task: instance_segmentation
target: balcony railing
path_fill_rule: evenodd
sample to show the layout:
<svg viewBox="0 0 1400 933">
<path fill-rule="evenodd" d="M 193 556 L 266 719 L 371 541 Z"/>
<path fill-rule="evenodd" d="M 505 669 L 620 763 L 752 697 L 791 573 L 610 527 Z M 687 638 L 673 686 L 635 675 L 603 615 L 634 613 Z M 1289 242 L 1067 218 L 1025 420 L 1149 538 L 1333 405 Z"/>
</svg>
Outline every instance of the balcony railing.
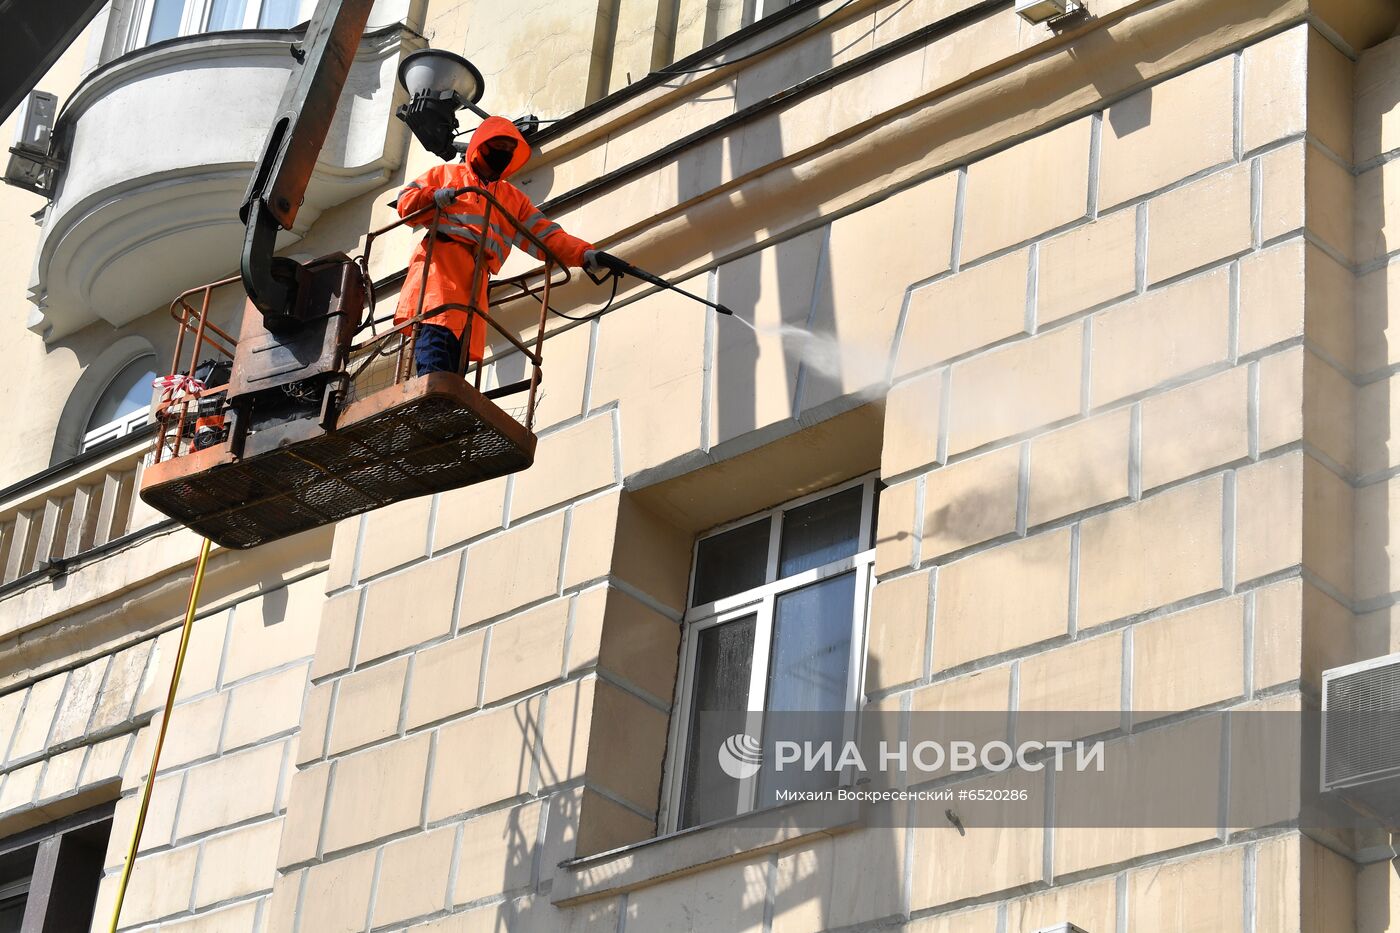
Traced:
<svg viewBox="0 0 1400 933">
<path fill-rule="evenodd" d="M 72 467 L 33 485 L 27 485 L 0 503 L 0 588 L 8 588 L 17 581 L 62 573 L 68 563 L 142 529 L 169 521 L 144 505 L 136 495 L 149 446 L 149 432 L 141 431 L 107 455 L 83 459 Z"/>
</svg>

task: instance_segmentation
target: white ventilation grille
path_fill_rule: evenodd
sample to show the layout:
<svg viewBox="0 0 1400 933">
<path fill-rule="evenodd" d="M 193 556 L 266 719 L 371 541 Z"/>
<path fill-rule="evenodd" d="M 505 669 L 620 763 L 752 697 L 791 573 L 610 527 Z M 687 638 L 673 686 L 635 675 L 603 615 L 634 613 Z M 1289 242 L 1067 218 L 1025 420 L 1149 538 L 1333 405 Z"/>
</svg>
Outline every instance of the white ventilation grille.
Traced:
<svg viewBox="0 0 1400 933">
<path fill-rule="evenodd" d="M 1354 806 L 1390 826 L 1400 825 L 1400 654 L 1323 672 L 1322 791 L 1336 791 Z"/>
</svg>

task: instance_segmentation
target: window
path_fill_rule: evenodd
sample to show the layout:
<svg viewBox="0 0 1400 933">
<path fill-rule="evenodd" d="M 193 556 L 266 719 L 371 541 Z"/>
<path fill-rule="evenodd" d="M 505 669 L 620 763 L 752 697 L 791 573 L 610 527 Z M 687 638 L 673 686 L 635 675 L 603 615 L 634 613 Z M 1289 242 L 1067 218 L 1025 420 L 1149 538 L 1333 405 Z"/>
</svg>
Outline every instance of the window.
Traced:
<svg viewBox="0 0 1400 933">
<path fill-rule="evenodd" d="M 26 874 L 24 877 L 0 884 L 0 933 L 20 933 L 31 878 Z"/>
<path fill-rule="evenodd" d="M 790 5 L 793 0 L 749 0 L 746 6 L 744 21 L 747 25 Z"/>
<path fill-rule="evenodd" d="M 681 669 L 667 788 L 669 830 L 683 829 L 776 804 L 778 790 L 814 790 L 829 784 L 825 774 L 763 772 L 753 779 L 734 780 L 721 769 L 716 752 L 729 737 L 741 731 L 760 741 L 765 717 L 781 713 L 826 714 L 811 717 L 814 739 L 843 737 L 829 732 L 845 728 L 846 712 L 856 709 L 862 681 L 866 622 L 872 579 L 876 478 L 870 475 L 701 536 L 696 545 L 688 611 L 685 615 Z"/>
<path fill-rule="evenodd" d="M 153 354 L 146 354 L 127 364 L 113 378 L 99 396 L 90 414 L 83 434 L 82 449 L 85 450 L 105 441 L 126 435 L 144 426 L 147 422 L 152 397 L 156 358 Z"/>
<path fill-rule="evenodd" d="M 225 30 L 262 28 L 266 29 L 289 28 L 302 21 L 301 10 L 302 0 L 136 0 L 138 6 L 132 20 L 132 33 L 127 48 L 136 48 L 180 36 Z"/>
<path fill-rule="evenodd" d="M 0 933 L 18 933 L 22 930 L 88 930 L 92 925 L 95 903 L 112 822 L 113 805 L 109 803 L 0 841 Z"/>
</svg>

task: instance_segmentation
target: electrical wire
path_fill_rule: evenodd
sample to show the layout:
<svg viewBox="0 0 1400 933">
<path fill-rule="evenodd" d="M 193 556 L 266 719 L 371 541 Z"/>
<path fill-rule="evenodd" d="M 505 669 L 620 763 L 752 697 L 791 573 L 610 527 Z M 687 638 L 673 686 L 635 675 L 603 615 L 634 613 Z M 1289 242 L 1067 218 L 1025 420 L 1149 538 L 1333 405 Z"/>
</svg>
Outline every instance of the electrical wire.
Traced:
<svg viewBox="0 0 1400 933">
<path fill-rule="evenodd" d="M 684 75 L 702 73 L 723 68 L 749 60 L 762 55 L 807 33 L 826 22 L 851 5 L 857 0 L 846 0 L 831 11 L 799 29 L 768 44 L 743 55 L 710 64 L 686 68 L 678 68 L 673 65 L 658 69 L 657 73 L 665 75 Z"/>
<path fill-rule="evenodd" d="M 611 295 L 602 308 L 595 312 L 586 315 L 576 316 L 559 311 L 552 306 L 547 306 L 548 310 L 555 315 L 566 320 L 582 323 L 591 321 L 599 318 L 610 311 L 616 298 L 621 275 L 613 271 L 610 277 L 612 284 Z M 525 288 L 522 284 L 521 290 L 543 305 L 543 299 L 532 290 Z"/>
<path fill-rule="evenodd" d="M 569 119 L 572 115 L 570 117 L 550 118 L 536 118 L 526 122 L 530 122 L 541 125 L 557 123 Z M 453 134 L 454 139 L 464 136 L 468 136 L 475 132 L 478 127 L 472 127 L 468 129 L 461 130 Z M 525 135 L 522 130 L 522 135 Z"/>
<path fill-rule="evenodd" d="M 367 262 L 363 254 L 355 260 L 354 264 L 359 271 L 366 298 L 366 306 L 369 310 L 368 326 L 371 328 L 371 332 L 377 336 L 377 332 L 374 328 L 374 312 L 377 305 L 377 297 L 374 283 L 369 271 Z M 361 325 L 356 331 L 356 334 L 363 330 L 365 325 Z"/>
<path fill-rule="evenodd" d="M 743 55 L 714 63 L 686 68 L 678 68 L 674 65 L 663 67 L 652 73 L 667 76 L 679 76 L 702 73 L 716 70 L 746 61 L 765 54 L 778 47 L 802 36 L 823 24 L 858 0 L 846 0 L 831 11 L 799 29 L 768 44 Z M 540 126 L 562 122 L 576 116 L 571 115 L 566 117 L 552 118 L 537 118 L 532 121 Z M 474 127 L 454 134 L 454 138 L 474 132 Z"/>
</svg>

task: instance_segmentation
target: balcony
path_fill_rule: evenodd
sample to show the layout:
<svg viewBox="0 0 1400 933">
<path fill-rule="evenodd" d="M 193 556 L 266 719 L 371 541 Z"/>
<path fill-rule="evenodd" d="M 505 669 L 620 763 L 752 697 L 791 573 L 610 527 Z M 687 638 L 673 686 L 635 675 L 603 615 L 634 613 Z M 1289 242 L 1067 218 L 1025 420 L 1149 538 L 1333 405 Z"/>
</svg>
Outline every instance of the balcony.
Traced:
<svg viewBox="0 0 1400 933">
<path fill-rule="evenodd" d="M 169 520 L 145 506 L 136 495 L 150 440 L 144 435 L 121 445 L 109 454 L 92 458 L 21 489 L 11 497 L 0 501 L 0 594 L 5 594 L 26 582 L 61 573 L 72 560 L 89 557 L 110 544 Z"/>
<path fill-rule="evenodd" d="M 82 648 L 125 639 L 144 625 L 166 623 L 185 605 L 189 575 L 200 549 L 200 536 L 145 504 L 137 493 L 151 457 L 152 431 L 145 430 L 109 442 L 0 492 L 0 643 L 15 647 L 0 670 L 0 681 L 20 670 L 51 669 Z M 228 552 L 216 546 L 209 567 L 210 592 L 233 592 L 263 586 L 268 581 L 325 567 L 335 529 L 328 526 L 259 548 L 256 552 Z"/>
<path fill-rule="evenodd" d="M 290 46 L 301 34 L 294 30 L 243 30 L 192 35 L 161 42 L 120 56 L 92 73 L 68 100 L 57 129 L 66 166 L 46 215 L 30 288 L 30 328 L 52 341 L 101 319 L 119 327 L 143 316 L 186 287 L 235 271 L 243 234 L 237 211 L 292 65 Z M 396 103 L 396 68 L 402 56 L 423 45 L 418 34 L 396 22 L 373 29 L 364 36 L 294 230 L 284 235 L 288 244 L 301 237 L 325 210 L 384 187 L 406 151 L 407 132 L 392 115 Z"/>
</svg>

